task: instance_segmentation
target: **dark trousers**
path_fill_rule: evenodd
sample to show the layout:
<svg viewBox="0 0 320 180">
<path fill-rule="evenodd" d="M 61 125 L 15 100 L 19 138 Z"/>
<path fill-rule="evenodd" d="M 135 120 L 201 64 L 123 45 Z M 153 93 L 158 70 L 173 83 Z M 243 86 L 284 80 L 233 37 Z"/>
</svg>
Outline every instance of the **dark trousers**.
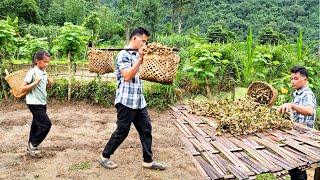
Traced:
<svg viewBox="0 0 320 180">
<path fill-rule="evenodd" d="M 144 162 L 152 162 L 152 152 L 151 148 L 152 144 L 152 137 L 151 133 L 152 129 L 150 119 L 146 107 L 142 109 L 132 109 L 125 106 L 120 103 L 116 104 L 117 112 L 117 129 L 113 133 L 111 137 L 105 147 L 102 154 L 106 158 L 110 158 L 110 154 L 111 156 L 123 141 L 124 141 L 128 134 L 130 129 L 131 123 L 133 123 L 139 134 L 141 143 L 142 145 Z"/>
<path fill-rule="evenodd" d="M 307 175 L 306 170 L 301 170 L 297 168 L 293 168 L 295 169 L 289 170 L 289 174 L 291 178 L 291 180 L 307 180 Z"/>
<path fill-rule="evenodd" d="M 31 112 L 33 116 L 29 138 L 29 142 L 33 145 L 31 146 L 37 147 L 45 138 L 49 132 L 52 124 L 47 114 L 46 113 L 46 105 L 28 105 L 28 107 Z"/>
</svg>

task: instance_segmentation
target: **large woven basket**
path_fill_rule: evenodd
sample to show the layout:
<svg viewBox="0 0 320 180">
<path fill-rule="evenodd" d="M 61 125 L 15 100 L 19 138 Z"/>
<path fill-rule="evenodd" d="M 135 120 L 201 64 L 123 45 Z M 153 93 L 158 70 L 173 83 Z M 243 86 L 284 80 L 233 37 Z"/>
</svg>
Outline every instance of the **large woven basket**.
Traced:
<svg viewBox="0 0 320 180">
<path fill-rule="evenodd" d="M 161 56 L 156 54 L 146 54 L 143 59 L 142 68 L 140 72 L 140 78 L 148 81 L 155 82 L 163 84 L 172 84 L 174 81 L 178 67 L 180 59 L 179 55 L 174 54 L 170 54 L 165 56 Z"/>
<path fill-rule="evenodd" d="M 267 84 L 269 83 L 258 81 L 256 81 L 249 85 L 247 92 L 247 96 L 248 96 L 254 99 L 254 101 L 259 103 L 262 104 L 266 104 L 271 106 L 275 102 L 278 95 L 278 93 L 276 89 L 271 85 Z"/>
<path fill-rule="evenodd" d="M 26 75 L 29 70 L 30 69 L 24 69 L 17 71 L 10 74 L 5 77 L 5 79 L 8 83 L 11 88 L 10 92 L 11 92 L 14 97 L 20 98 L 24 96 L 27 92 L 22 92 L 21 88 L 22 86 L 22 84 Z"/>
<path fill-rule="evenodd" d="M 113 61 L 114 53 L 113 51 L 99 50 L 95 49 L 91 49 L 88 53 L 89 63 L 89 71 L 92 72 L 100 74 L 104 74 L 114 72 L 115 70 L 115 69 Z"/>
</svg>

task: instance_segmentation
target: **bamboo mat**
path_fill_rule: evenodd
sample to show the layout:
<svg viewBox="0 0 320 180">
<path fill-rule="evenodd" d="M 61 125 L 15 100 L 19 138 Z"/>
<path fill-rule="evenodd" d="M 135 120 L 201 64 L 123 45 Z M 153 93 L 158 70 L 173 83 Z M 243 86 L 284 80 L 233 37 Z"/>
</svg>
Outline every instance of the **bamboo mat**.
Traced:
<svg viewBox="0 0 320 180">
<path fill-rule="evenodd" d="M 224 134 L 221 136 L 215 136 L 216 125 L 213 119 L 188 113 L 185 105 L 176 105 L 171 107 L 175 125 L 179 128 L 183 135 L 179 135 L 181 140 L 192 157 L 193 161 L 204 179 L 255 179 L 257 174 L 271 173 L 279 177 L 284 176 L 288 176 L 284 170 L 289 170 L 298 167 L 304 169 L 309 168 L 311 164 L 317 163 L 320 159 L 320 131 L 311 129 L 299 124 L 295 123 L 293 130 L 274 130 L 261 133 L 257 133 L 250 135 L 245 135 L 237 136 L 229 134 Z"/>
</svg>

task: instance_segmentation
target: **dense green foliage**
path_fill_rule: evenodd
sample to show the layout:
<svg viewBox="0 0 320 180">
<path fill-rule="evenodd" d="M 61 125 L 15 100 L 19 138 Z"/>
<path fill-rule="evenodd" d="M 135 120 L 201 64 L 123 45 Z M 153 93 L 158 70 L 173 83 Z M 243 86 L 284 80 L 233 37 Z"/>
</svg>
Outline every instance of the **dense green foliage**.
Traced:
<svg viewBox="0 0 320 180">
<path fill-rule="evenodd" d="M 114 98 L 116 93 L 117 84 L 114 82 L 102 81 L 98 78 L 91 81 L 77 81 L 73 80 L 72 87 L 72 101 L 83 101 L 89 103 L 96 104 L 100 104 L 109 107 L 113 106 L 114 102 Z M 174 86 L 164 85 L 147 82 L 146 81 L 145 86 L 144 93 L 148 107 L 153 108 L 157 110 L 163 110 L 168 108 L 168 104 L 173 104 L 178 100 L 178 95 L 175 90 Z M 67 101 L 68 89 L 68 80 L 64 79 L 59 80 L 55 80 L 53 85 L 48 91 L 48 100 L 53 99 L 61 101 Z M 9 91 L 10 86 L 5 86 L 6 90 Z"/>
<path fill-rule="evenodd" d="M 292 91 L 289 76 L 291 67 L 297 65 L 303 65 L 307 67 L 310 73 L 309 85 L 315 93 L 319 103 L 320 101 L 320 85 L 319 78 L 320 66 L 317 47 L 319 43 L 319 29 L 317 25 L 319 21 L 319 15 L 317 11 L 319 4 L 313 0 L 308 1 L 248 0 L 224 0 L 220 1 L 200 0 L 191 1 L 187 0 L 167 0 L 163 1 L 153 0 L 108 0 L 82 0 L 80 4 L 73 0 L 52 0 L 20 1 L 6 0 L 1 2 L 4 7 L 16 2 L 29 2 L 32 12 L 39 12 L 40 20 L 27 19 L 27 15 L 18 13 L 19 8 L 14 11 L 7 12 L 0 8 L 0 18 L 6 19 L 6 15 L 13 17 L 18 16 L 21 21 L 8 19 L 0 21 L 0 53 L 1 61 L 14 59 L 29 60 L 36 49 L 44 48 L 51 50 L 57 59 L 66 58 L 67 52 L 72 52 L 71 59 L 74 63 L 80 59 L 85 59 L 89 37 L 96 47 L 123 47 L 132 28 L 141 25 L 145 26 L 152 31 L 151 41 L 156 41 L 169 46 L 180 48 L 181 61 L 174 86 L 164 88 L 171 92 L 177 87 L 185 89 L 187 93 L 196 94 L 213 95 L 218 92 L 234 90 L 236 86 L 246 87 L 255 80 L 261 80 L 269 82 L 277 88 L 279 92 L 277 105 L 290 100 Z M 6 86 L 2 78 L 2 87 Z M 177 99 L 173 95 L 171 99 Z"/>
<path fill-rule="evenodd" d="M 301 0 L 297 1 L 279 0 L 216 0 L 166 0 L 162 1 L 158 0 L 136 0 L 132 1 L 124 0 L 69 0 L 65 1 L 61 0 L 5 0 L 0 3 L 0 18 L 5 18 L 8 14 L 11 18 L 20 17 L 22 25 L 32 23 L 47 25 L 57 25 L 61 26 L 66 22 L 71 22 L 77 25 L 83 24 L 86 18 L 93 12 L 98 12 L 101 20 L 101 29 L 100 38 L 104 41 L 121 36 L 117 40 L 123 39 L 129 32 L 134 27 L 141 25 L 147 26 L 152 32 L 152 40 L 156 39 L 156 34 L 160 34 L 169 35 L 173 33 L 187 33 L 198 25 L 197 33 L 206 34 L 210 26 L 220 26 L 234 33 L 236 38 L 241 41 L 245 40 L 247 34 L 250 26 L 253 28 L 253 37 L 259 36 L 261 32 L 268 30 L 269 34 L 279 38 L 290 43 L 294 43 L 298 34 L 299 28 L 303 28 L 306 44 L 319 39 L 319 2 L 316 0 Z"/>
<path fill-rule="evenodd" d="M 42 20 L 40 14 L 41 9 L 35 0 L 4 0 L 0 2 L 0 16 L 4 17 L 9 16 L 12 18 L 19 17 L 21 22 L 28 23 L 42 23 Z"/>
</svg>

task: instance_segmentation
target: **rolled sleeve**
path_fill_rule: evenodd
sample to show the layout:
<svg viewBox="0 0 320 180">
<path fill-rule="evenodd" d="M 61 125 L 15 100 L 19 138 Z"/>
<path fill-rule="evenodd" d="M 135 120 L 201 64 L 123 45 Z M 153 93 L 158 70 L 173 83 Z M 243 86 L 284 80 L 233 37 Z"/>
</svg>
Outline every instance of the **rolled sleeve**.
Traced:
<svg viewBox="0 0 320 180">
<path fill-rule="evenodd" d="M 117 57 L 117 64 L 120 70 L 122 69 L 129 68 L 132 66 L 131 63 L 131 61 L 128 56 L 126 56 L 124 52 L 120 52 Z"/>
<path fill-rule="evenodd" d="M 302 101 L 302 105 L 305 106 L 313 106 L 311 107 L 315 108 L 315 103 L 316 105 L 315 101 L 315 97 L 311 94 L 308 94 L 304 96 Z"/>
<path fill-rule="evenodd" d="M 28 71 L 24 80 L 26 82 L 29 84 L 31 83 L 33 79 L 34 73 L 33 69 L 32 69 Z"/>
</svg>

